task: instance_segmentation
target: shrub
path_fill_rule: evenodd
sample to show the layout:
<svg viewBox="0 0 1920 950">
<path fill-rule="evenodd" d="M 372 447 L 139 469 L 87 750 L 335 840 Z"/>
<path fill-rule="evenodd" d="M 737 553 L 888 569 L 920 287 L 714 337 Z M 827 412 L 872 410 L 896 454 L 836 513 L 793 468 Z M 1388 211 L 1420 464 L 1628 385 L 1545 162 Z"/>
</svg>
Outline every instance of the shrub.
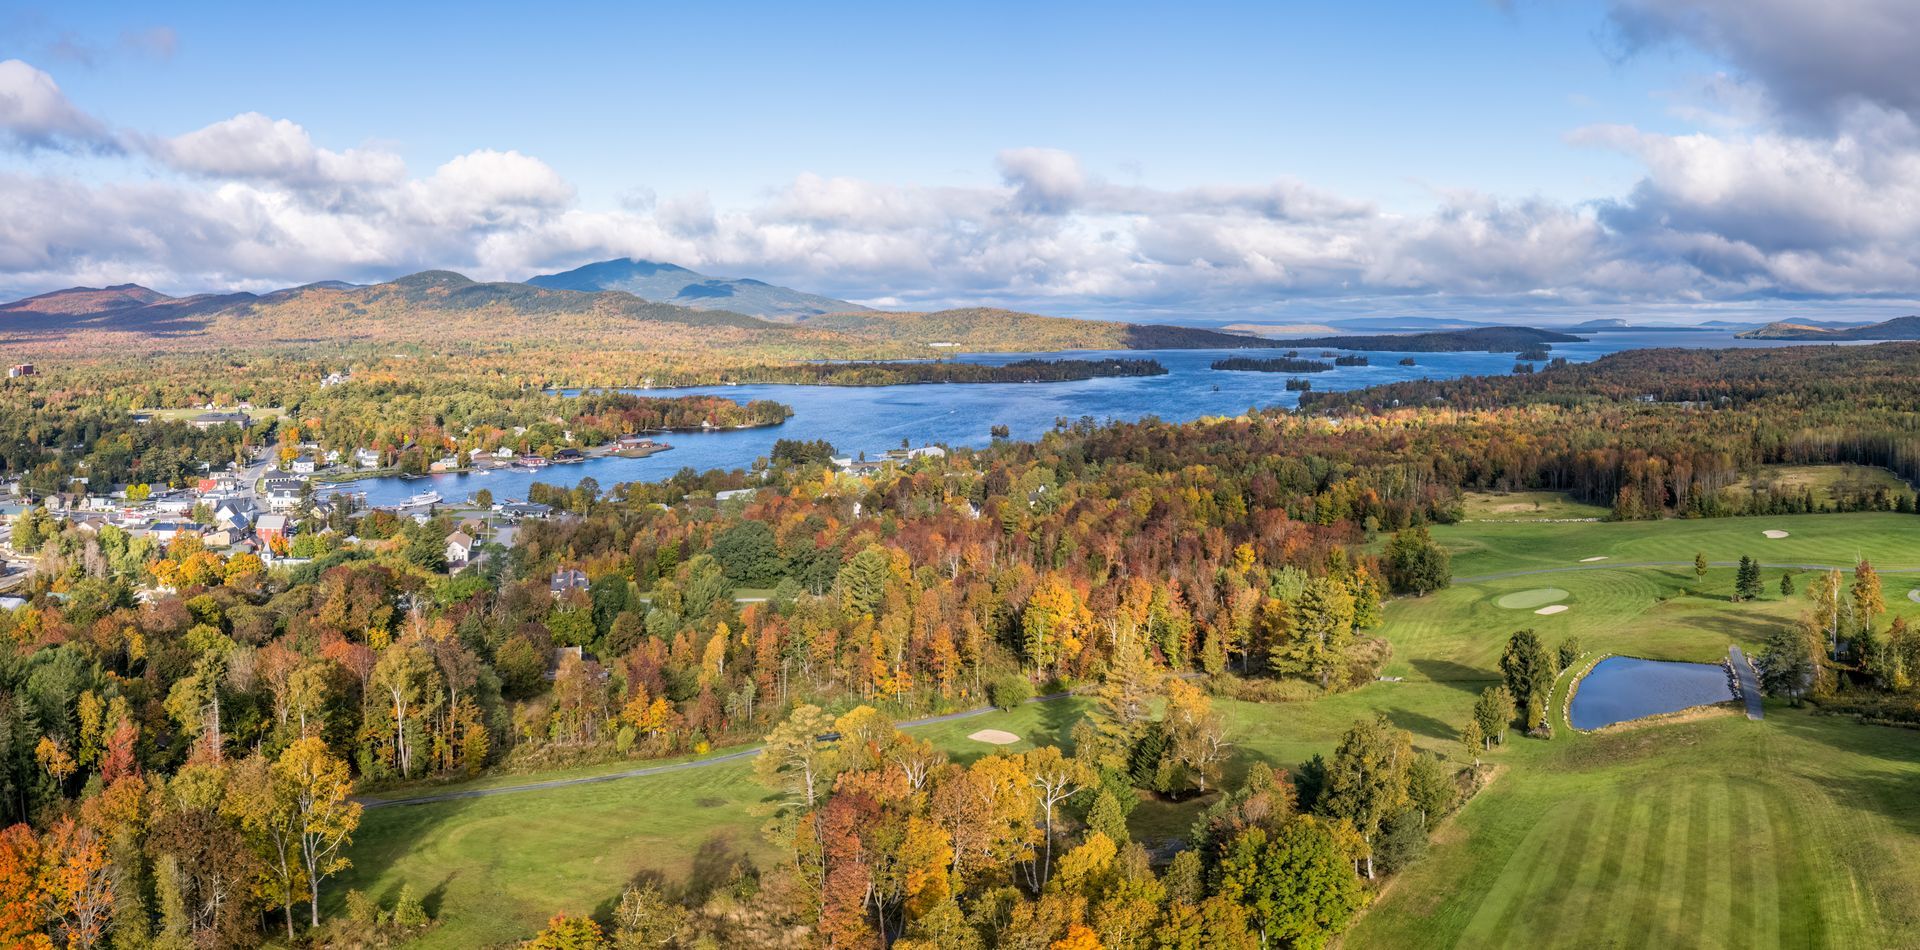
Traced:
<svg viewBox="0 0 1920 950">
<path fill-rule="evenodd" d="M 1031 684 L 1024 676 L 1011 674 L 994 679 L 989 685 L 988 690 L 990 704 L 1003 710 L 1011 710 L 1025 703 L 1033 697 L 1033 689 Z"/>
</svg>

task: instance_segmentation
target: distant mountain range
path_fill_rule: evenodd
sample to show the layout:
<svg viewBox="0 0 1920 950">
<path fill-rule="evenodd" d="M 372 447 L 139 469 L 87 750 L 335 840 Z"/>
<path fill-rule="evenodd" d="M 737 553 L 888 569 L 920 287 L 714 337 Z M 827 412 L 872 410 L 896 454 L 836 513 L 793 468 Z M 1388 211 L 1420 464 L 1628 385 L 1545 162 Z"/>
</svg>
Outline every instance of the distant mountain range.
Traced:
<svg viewBox="0 0 1920 950">
<path fill-rule="evenodd" d="M 649 301 L 627 291 L 558 289 L 529 283 L 479 282 L 449 271 L 427 271 L 371 286 L 328 281 L 266 293 L 203 294 L 176 298 L 136 285 L 66 289 L 0 305 L 0 347 L 41 353 L 80 352 L 133 344 L 168 350 L 251 349 L 318 344 L 415 344 L 438 351 L 491 349 L 503 345 L 580 346 L 706 360 L 854 359 L 945 356 L 961 352 L 1271 347 L 1274 343 L 1201 328 L 1054 317 L 984 307 L 910 314 L 863 309 L 770 319 L 729 310 Z M 827 301 L 757 282 L 735 282 L 754 293 Z"/>
<path fill-rule="evenodd" d="M 1810 321 L 1787 321 L 1771 323 L 1761 327 L 1736 334 L 1738 338 L 1749 339 L 1823 341 L 1897 341 L 1920 340 L 1920 315 L 1910 315 L 1868 325 L 1840 325 Z"/>
<path fill-rule="evenodd" d="M 537 287 L 588 292 L 622 291 L 649 301 L 697 309 L 724 310 L 788 323 L 826 314 L 865 311 L 869 308 L 850 302 L 812 294 L 748 278 L 720 278 L 707 276 L 674 264 L 634 259 L 616 259 L 588 264 L 568 271 L 532 277 L 526 282 Z"/>
<path fill-rule="evenodd" d="M 1297 348 L 1316 348 L 1402 352 L 1510 352 L 1524 350 L 1534 346 L 1565 342 L 1584 342 L 1583 338 L 1565 333 L 1528 327 L 1490 326 L 1466 329 L 1395 335 L 1330 336 L 1273 341 L 1277 344 Z"/>
</svg>

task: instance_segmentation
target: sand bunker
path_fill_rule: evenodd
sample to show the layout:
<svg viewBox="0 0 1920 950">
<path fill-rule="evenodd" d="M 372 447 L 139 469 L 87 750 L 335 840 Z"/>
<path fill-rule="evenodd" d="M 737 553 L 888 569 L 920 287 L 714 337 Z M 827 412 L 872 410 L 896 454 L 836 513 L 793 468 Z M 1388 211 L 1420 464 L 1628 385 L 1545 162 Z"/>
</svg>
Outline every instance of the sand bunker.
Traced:
<svg viewBox="0 0 1920 950">
<path fill-rule="evenodd" d="M 1567 590 L 1549 587 L 1514 592 L 1503 595 L 1495 600 L 1496 606 L 1507 609 L 1535 609 L 1563 599 L 1569 595 Z"/>
<path fill-rule="evenodd" d="M 1908 598 L 1916 603 L 1920 603 L 1920 589 L 1909 591 Z"/>
<path fill-rule="evenodd" d="M 1539 615 L 1554 615 L 1565 611 L 1569 609 L 1567 605 L 1561 604 L 1555 604 L 1533 611 Z"/>
<path fill-rule="evenodd" d="M 1608 556 L 1594 556 L 1580 559 L 1582 563 L 1587 563 L 1600 561 L 1608 559 Z"/>
<path fill-rule="evenodd" d="M 1763 531 L 1763 535 L 1767 538 L 1772 539 L 1780 539 L 1789 537 L 1789 532 L 1783 530 L 1773 529 Z"/>
<path fill-rule="evenodd" d="M 1007 745 L 1020 741 L 1018 736 L 1002 730 L 987 729 L 973 733 L 967 737 L 973 740 L 996 745 Z"/>
</svg>

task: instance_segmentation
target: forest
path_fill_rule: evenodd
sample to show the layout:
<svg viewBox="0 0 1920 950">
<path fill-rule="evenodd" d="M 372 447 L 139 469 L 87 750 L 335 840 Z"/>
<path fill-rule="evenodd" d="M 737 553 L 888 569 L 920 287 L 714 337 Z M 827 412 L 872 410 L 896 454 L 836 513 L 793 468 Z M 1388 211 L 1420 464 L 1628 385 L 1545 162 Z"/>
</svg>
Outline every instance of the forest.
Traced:
<svg viewBox="0 0 1920 950">
<path fill-rule="evenodd" d="M 1290 357 L 1266 358 L 1231 357 L 1214 361 L 1210 365 L 1210 369 L 1226 371 L 1274 372 L 1291 373 L 1310 373 L 1330 371 L 1334 366 L 1328 362 Z"/>
<path fill-rule="evenodd" d="M 1272 410 L 1196 423 L 1063 424 L 1037 441 L 920 459 L 864 477 L 832 470 L 810 447 L 792 443 L 759 475 L 687 472 L 663 482 L 542 493 L 565 509 L 461 574 L 447 574 L 448 515 L 418 523 L 383 512 L 296 512 L 303 565 L 269 568 L 254 554 L 221 555 L 188 532 L 163 545 L 110 527 L 85 531 L 35 509 L 21 516 L 13 540 L 38 559 L 29 601 L 0 623 L 0 903 L 7 942 L 219 946 L 356 939 L 422 915 L 416 894 L 387 909 L 328 889 L 359 818 L 353 793 L 508 770 L 690 753 L 767 737 L 762 779 L 785 803 L 770 819 L 792 862 L 740 876 L 762 915 L 728 925 L 639 886 L 622 899 L 611 938 L 593 920 L 560 918 L 536 946 L 585 946 L 667 932 L 739 940 L 759 927 L 802 926 L 834 945 L 964 946 L 998 933 L 999 945 L 1316 946 L 1338 934 L 1378 885 L 1483 778 L 1403 754 L 1403 731 L 1361 720 L 1333 756 L 1293 774 L 1259 771 L 1218 798 L 1180 856 L 1147 855 L 1116 824 L 1137 793 L 1176 798 L 1218 792 L 1222 729 L 1211 698 L 1281 702 L 1331 696 L 1373 680 L 1391 653 L 1375 629 L 1385 598 L 1446 588 L 1451 568 L 1426 527 L 1457 519 L 1464 490 L 1556 489 L 1612 504 L 1619 519 L 1844 508 L 1828 499 L 1755 497 L 1734 510 L 1719 491 L 1756 464 L 1852 461 L 1901 468 L 1913 385 L 1896 372 L 1912 348 L 1709 353 L 1648 352 L 1530 375 L 1313 395 L 1306 413 Z M 950 764 L 890 728 L 889 720 L 1062 689 L 1096 697 L 1071 746 Z M 562 398 L 531 390 L 504 409 L 442 389 L 332 387 L 293 406 L 289 425 L 356 442 L 430 419 L 447 434 L 516 405 L 557 408 Z M 712 409 L 608 393 L 570 400 L 572 424 L 602 432 L 687 423 Z M 1816 697 L 1864 703 L 1913 681 L 1900 655 L 1816 680 Z M 1857 506 L 1912 512 L 1912 495 L 1879 490 Z M 758 486 L 747 503 L 717 504 L 715 491 Z M 770 590 L 766 601 L 737 601 L 740 588 Z M 552 582 L 577 569 L 585 586 Z"/>
</svg>

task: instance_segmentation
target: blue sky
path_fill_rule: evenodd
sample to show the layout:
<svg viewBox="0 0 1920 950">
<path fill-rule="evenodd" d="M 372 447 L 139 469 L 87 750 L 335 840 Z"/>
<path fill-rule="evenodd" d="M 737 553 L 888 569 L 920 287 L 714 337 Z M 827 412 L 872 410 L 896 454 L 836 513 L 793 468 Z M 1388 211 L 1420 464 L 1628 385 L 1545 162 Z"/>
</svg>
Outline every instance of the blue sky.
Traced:
<svg viewBox="0 0 1920 950">
<path fill-rule="evenodd" d="M 507 280 L 610 256 L 655 256 L 718 274 L 749 274 L 887 306 L 993 303 L 1056 311 L 1294 317 L 1371 312 L 1723 315 L 1751 311 L 1900 312 L 1920 290 L 1916 251 L 1914 85 L 1900 47 L 1913 31 L 1897 0 L 1857 0 L 1810 12 L 1787 0 L 1621 0 L 1515 3 L 979 4 L 418 5 L 330 4 L 325 12 L 220 4 L 0 5 L 0 158 L 0 290 L 30 292 L 73 283 L 140 280 L 170 291 L 267 287 L 333 277 L 365 281 L 434 265 Z M 77 220 L 55 227 L 29 216 L 58 208 Z"/>
</svg>

